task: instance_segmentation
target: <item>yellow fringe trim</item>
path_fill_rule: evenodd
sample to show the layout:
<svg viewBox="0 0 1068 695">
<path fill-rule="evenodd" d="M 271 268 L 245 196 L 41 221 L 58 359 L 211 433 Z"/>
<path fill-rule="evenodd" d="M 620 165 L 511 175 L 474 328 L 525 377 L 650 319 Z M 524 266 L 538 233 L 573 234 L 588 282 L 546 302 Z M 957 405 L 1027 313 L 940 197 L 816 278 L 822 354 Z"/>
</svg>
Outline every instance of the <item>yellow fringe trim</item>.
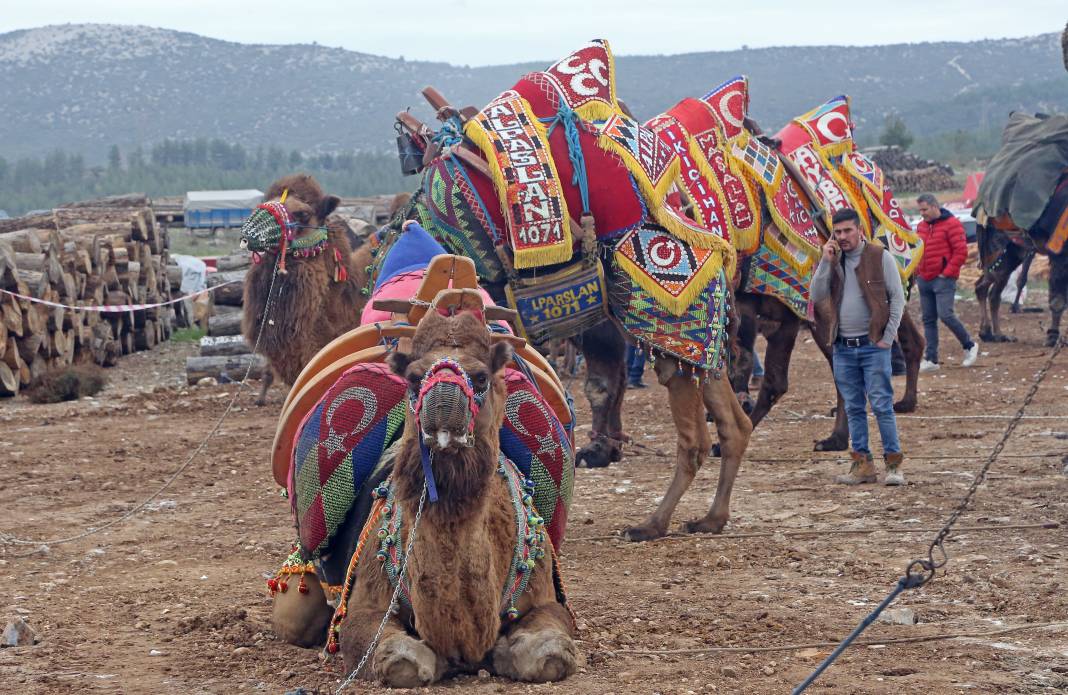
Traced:
<svg viewBox="0 0 1068 695">
<path fill-rule="evenodd" d="M 681 316 L 708 286 L 714 276 L 718 274 L 723 268 L 724 255 L 714 251 L 680 295 L 676 296 L 667 291 L 657 283 L 639 266 L 621 252 L 615 251 L 615 258 L 618 264 L 636 284 L 649 293 L 661 307 L 676 316 Z M 731 248 L 729 259 L 733 271 L 736 259 Z"/>
<path fill-rule="evenodd" d="M 856 187 L 852 176 L 845 176 L 840 167 L 835 167 L 831 164 L 827 150 L 820 148 L 813 139 L 810 144 L 830 178 L 845 194 L 850 204 L 859 214 L 861 221 L 862 231 L 867 239 L 871 239 L 873 233 L 866 201 L 860 190 Z M 827 227 L 832 228 L 831 218 L 833 214 L 828 207 L 824 206 L 827 213 Z M 848 148 L 843 152 L 852 152 L 854 148 L 850 139 Z M 843 165 L 848 161 L 843 155 Z"/>
<path fill-rule="evenodd" d="M 776 232 L 783 235 L 789 243 L 796 244 L 792 237 L 783 233 L 777 222 L 774 228 L 764 235 L 764 243 L 770 251 L 777 255 L 793 269 L 807 279 L 816 262 L 818 255 L 811 255 L 804 247 L 796 246 L 794 247 L 804 255 L 804 260 L 799 260 L 797 253 L 792 252 L 788 246 L 777 236 Z"/>
<path fill-rule="evenodd" d="M 606 134 L 602 133 L 595 138 L 600 148 L 617 156 L 636 180 L 640 191 L 648 207 L 652 209 L 663 207 L 667 195 L 670 191 L 679 173 L 680 164 L 676 155 L 671 162 L 658 184 L 654 185 L 632 152 L 626 147 L 618 143 Z M 620 115 L 638 127 L 645 127 L 625 116 Z"/>
<path fill-rule="evenodd" d="M 908 265 L 903 268 L 898 262 L 899 272 L 903 282 L 907 282 L 917 269 L 923 256 L 923 246 L 922 241 L 916 233 L 911 230 L 905 230 L 891 220 L 882 209 L 881 201 L 876 201 L 872 193 L 865 189 L 864 194 L 868 200 L 871 211 L 882 227 L 886 229 L 888 234 L 892 234 L 901 238 L 912 248 L 912 258 Z"/>
<path fill-rule="evenodd" d="M 732 153 L 728 150 L 720 149 L 731 175 L 739 179 L 754 221 L 749 227 L 741 228 L 735 226 L 731 212 L 727 207 L 730 203 L 711 166 L 693 137 L 692 137 L 679 122 L 679 127 L 687 135 L 689 156 L 697 163 L 697 168 L 711 189 L 718 194 L 726 215 L 725 221 L 731 236 L 731 243 L 738 252 L 745 254 L 754 253 L 759 246 L 762 213 L 759 205 L 755 202 L 752 187 L 744 176 L 735 171 Z M 699 208 L 694 204 L 695 214 L 700 216 Z M 702 219 L 698 221 L 703 227 L 706 222 Z"/>
<path fill-rule="evenodd" d="M 573 242 L 570 229 L 570 218 L 563 190 L 563 185 L 550 150 L 547 129 L 532 111 L 526 100 L 518 96 L 510 99 L 518 102 L 542 143 L 553 178 L 560 192 L 559 198 L 561 213 L 563 240 L 541 248 L 531 249 L 512 249 L 514 267 L 519 268 L 539 267 L 569 261 L 573 255 Z M 512 222 L 508 203 L 512 198 L 504 175 L 501 162 L 497 157 L 497 153 L 492 136 L 482 127 L 477 118 L 468 121 L 464 127 L 464 133 L 480 150 L 487 162 L 503 215 L 510 230 Z"/>
</svg>

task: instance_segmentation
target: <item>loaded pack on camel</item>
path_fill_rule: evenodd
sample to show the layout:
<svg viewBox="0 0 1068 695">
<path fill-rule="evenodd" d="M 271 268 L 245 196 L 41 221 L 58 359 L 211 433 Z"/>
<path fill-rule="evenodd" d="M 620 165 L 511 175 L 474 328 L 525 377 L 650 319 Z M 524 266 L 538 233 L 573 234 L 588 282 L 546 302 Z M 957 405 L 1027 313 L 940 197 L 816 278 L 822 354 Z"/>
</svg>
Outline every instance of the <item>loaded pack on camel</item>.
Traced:
<svg viewBox="0 0 1068 695">
<path fill-rule="evenodd" d="M 273 477 L 288 490 L 298 532 L 296 548 L 267 586 L 275 597 L 273 625 L 280 638 L 306 647 L 326 641 L 328 653 L 340 652 L 350 673 L 368 652 L 368 666 L 358 674 L 398 687 L 424 686 L 449 674 L 486 668 L 502 676 L 531 681 L 561 680 L 577 668 L 573 618 L 567 605 L 555 551 L 563 541 L 574 478 L 573 415 L 559 379 L 541 355 L 508 329 L 515 312 L 498 307 L 479 288 L 472 260 L 449 255 L 413 221 L 401 240 L 375 258 L 376 285 L 361 327 L 337 337 L 312 358 L 294 382 L 281 414 L 272 455 Z M 389 615 L 379 639 L 374 635 Z"/>
<path fill-rule="evenodd" d="M 691 531 L 720 531 L 728 520 L 730 492 L 752 428 L 724 376 L 737 255 L 727 227 L 710 218 L 694 219 L 668 200 L 687 164 L 688 140 L 677 145 L 652 128 L 633 119 L 616 98 L 614 59 L 606 42 L 595 40 L 546 70 L 527 74 L 480 111 L 453 108 L 433 89 L 424 90 L 443 125 L 435 132 L 406 113 L 397 115 L 403 166 L 409 173 L 425 172 L 409 213 L 449 250 L 473 259 L 481 282 L 495 299 L 516 309 L 524 335 L 536 343 L 572 336 L 587 359 L 586 393 L 593 413 L 591 441 L 576 457 L 593 467 L 619 459 L 623 439 L 620 407 L 625 390 L 624 341 L 634 340 L 655 356 L 658 380 L 667 387 L 678 436 L 676 474 L 660 506 L 647 521 L 626 531 L 630 539 L 641 540 L 664 535 L 674 509 L 713 445 L 704 418 L 707 409 L 716 424 L 723 455 L 716 498 L 706 516 L 686 526 Z M 384 249 L 404 235 L 394 228 L 382 241 Z"/>
<path fill-rule="evenodd" d="M 999 316 L 1002 292 L 1014 270 L 1036 252 L 1045 255 L 1050 259 L 1049 292 L 1050 325 L 1047 329 L 1046 346 L 1054 346 L 1061 337 L 1060 325 L 1063 312 L 1068 304 L 1068 115 L 1033 116 L 1021 113 L 1012 113 L 1003 133 L 1001 148 L 988 165 L 973 212 L 977 220 L 977 236 L 983 273 L 974 285 L 981 312 L 980 339 L 989 343 L 1013 340 L 1001 332 Z"/>
<path fill-rule="evenodd" d="M 254 264 L 246 275 L 243 300 L 244 312 L 242 332 L 249 346 L 258 345 L 258 352 L 267 357 L 268 367 L 256 405 L 263 405 L 274 375 L 292 385 L 302 369 L 321 348 L 339 335 L 359 325 L 359 318 L 367 299 L 365 292 L 370 249 L 362 247 L 354 253 L 351 248 L 345 225 L 331 215 L 339 203 L 339 197 L 326 194 L 314 178 L 304 173 L 283 177 L 272 184 L 266 194 L 266 201 L 253 212 L 243 231 L 243 245 L 253 252 Z M 266 324 L 262 324 L 268 300 L 271 308 Z"/>
</svg>

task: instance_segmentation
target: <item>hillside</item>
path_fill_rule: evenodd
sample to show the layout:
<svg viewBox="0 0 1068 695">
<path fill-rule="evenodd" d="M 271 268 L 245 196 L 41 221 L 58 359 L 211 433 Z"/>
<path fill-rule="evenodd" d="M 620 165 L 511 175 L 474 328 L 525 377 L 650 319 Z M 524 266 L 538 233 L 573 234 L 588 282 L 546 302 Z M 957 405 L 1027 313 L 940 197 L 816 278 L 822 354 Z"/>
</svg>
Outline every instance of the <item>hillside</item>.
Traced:
<svg viewBox="0 0 1068 695">
<path fill-rule="evenodd" d="M 164 29 L 109 25 L 58 25 L 0 34 L 0 156 L 10 159 L 60 149 L 83 153 L 92 161 L 102 160 L 109 145 L 151 144 L 166 138 L 216 137 L 250 146 L 274 144 L 308 151 L 387 150 L 391 146 L 393 113 L 408 106 L 427 116 L 418 89 L 432 83 L 456 103 L 483 104 L 525 72 L 552 62 L 473 68 L 389 58 L 315 45 L 245 45 Z M 914 131 L 927 132 L 997 126 L 1011 109 L 1068 110 L 1068 77 L 1064 72 L 1057 33 L 1023 39 L 862 47 L 785 47 L 663 56 L 618 56 L 619 93 L 640 116 L 651 116 L 686 95 L 698 95 L 737 73 L 751 76 L 753 115 L 769 129 L 839 93 L 851 94 L 862 137 L 874 138 L 888 112 L 898 111 Z"/>
</svg>

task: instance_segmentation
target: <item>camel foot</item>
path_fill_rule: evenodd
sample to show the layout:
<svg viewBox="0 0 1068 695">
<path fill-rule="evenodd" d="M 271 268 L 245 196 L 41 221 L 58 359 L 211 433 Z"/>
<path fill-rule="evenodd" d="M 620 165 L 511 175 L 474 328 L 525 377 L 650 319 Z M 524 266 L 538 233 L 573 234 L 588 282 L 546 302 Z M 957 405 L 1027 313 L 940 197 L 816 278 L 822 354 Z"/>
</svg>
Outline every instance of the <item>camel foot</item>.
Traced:
<svg viewBox="0 0 1068 695">
<path fill-rule="evenodd" d="M 682 526 L 686 533 L 705 533 L 718 534 L 722 532 L 727 522 L 726 518 L 721 520 L 706 516 L 701 519 L 685 522 Z"/>
<path fill-rule="evenodd" d="M 909 413 L 915 411 L 917 403 L 915 397 L 911 398 L 903 398 L 894 404 L 893 408 L 895 413 Z"/>
<path fill-rule="evenodd" d="M 620 461 L 622 457 L 619 447 L 613 447 L 599 441 L 595 441 L 586 446 L 581 448 L 576 455 L 575 460 L 576 467 L 596 468 L 607 467 L 610 463 Z"/>
<path fill-rule="evenodd" d="M 313 576 L 307 583 L 308 593 L 302 594 L 296 590 L 296 581 L 290 583 L 288 591 L 276 593 L 273 599 L 272 614 L 272 630 L 279 639 L 287 643 L 306 648 L 315 647 L 326 642 L 327 632 L 333 611 L 327 603 L 325 595 L 317 579 Z"/>
<path fill-rule="evenodd" d="M 262 407 L 266 405 L 266 398 L 258 398 L 254 401 L 254 405 L 258 407 Z"/>
<path fill-rule="evenodd" d="M 498 674 L 516 680 L 532 682 L 545 682 L 562 680 L 573 674 L 578 668 L 578 654 L 573 638 L 559 631 L 551 629 L 529 632 L 520 629 L 509 636 L 504 636 L 499 639 L 493 650 L 493 669 Z"/>
<path fill-rule="evenodd" d="M 1058 331 L 1048 330 L 1045 342 L 1045 347 L 1055 347 L 1060 339 L 1060 335 Z"/>
<path fill-rule="evenodd" d="M 832 434 L 830 437 L 816 442 L 814 448 L 815 451 L 843 451 L 847 449 L 848 445 L 848 437 L 842 437 Z"/>
<path fill-rule="evenodd" d="M 406 688 L 423 687 L 436 681 L 444 670 L 444 663 L 439 661 L 435 653 L 424 643 L 404 634 L 398 634 L 385 639 L 376 650 L 374 657 L 374 673 L 387 687 Z"/>
<path fill-rule="evenodd" d="M 628 527 L 623 530 L 623 534 L 626 539 L 633 542 L 641 542 L 653 540 L 662 537 L 666 534 L 666 529 L 659 529 L 649 524 L 644 524 L 638 526 Z"/>
<path fill-rule="evenodd" d="M 755 407 L 755 404 L 750 394 L 746 392 L 739 392 L 735 394 L 738 401 L 746 415 L 750 415 Z M 706 414 L 706 419 L 708 418 L 710 414 Z"/>
<path fill-rule="evenodd" d="M 721 448 L 719 443 L 714 443 L 710 449 L 709 454 L 710 457 L 719 458 L 721 457 Z"/>
<path fill-rule="evenodd" d="M 982 342 L 999 343 L 1015 342 L 1018 340 L 1013 337 L 998 333 L 994 333 L 990 331 L 981 332 L 979 336 Z"/>
</svg>

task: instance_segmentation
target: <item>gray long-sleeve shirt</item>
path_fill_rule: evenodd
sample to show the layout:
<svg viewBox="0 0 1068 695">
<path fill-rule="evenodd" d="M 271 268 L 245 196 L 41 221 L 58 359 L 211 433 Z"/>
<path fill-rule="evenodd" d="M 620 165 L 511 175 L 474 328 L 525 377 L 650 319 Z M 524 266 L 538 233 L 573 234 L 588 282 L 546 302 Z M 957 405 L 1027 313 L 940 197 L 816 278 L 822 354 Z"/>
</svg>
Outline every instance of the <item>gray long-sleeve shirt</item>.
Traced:
<svg viewBox="0 0 1068 695">
<path fill-rule="evenodd" d="M 860 289 L 855 272 L 867 241 L 856 249 L 845 254 L 845 271 L 843 295 L 839 313 L 838 337 L 868 336 L 871 315 Z M 889 318 L 881 341 L 889 346 L 896 338 L 897 332 L 904 310 L 904 293 L 896 262 L 888 252 L 882 254 L 882 269 L 889 300 Z M 813 276 L 811 287 L 811 300 L 816 303 L 831 295 L 831 273 L 840 272 L 837 262 L 829 262 L 822 258 Z"/>
</svg>

